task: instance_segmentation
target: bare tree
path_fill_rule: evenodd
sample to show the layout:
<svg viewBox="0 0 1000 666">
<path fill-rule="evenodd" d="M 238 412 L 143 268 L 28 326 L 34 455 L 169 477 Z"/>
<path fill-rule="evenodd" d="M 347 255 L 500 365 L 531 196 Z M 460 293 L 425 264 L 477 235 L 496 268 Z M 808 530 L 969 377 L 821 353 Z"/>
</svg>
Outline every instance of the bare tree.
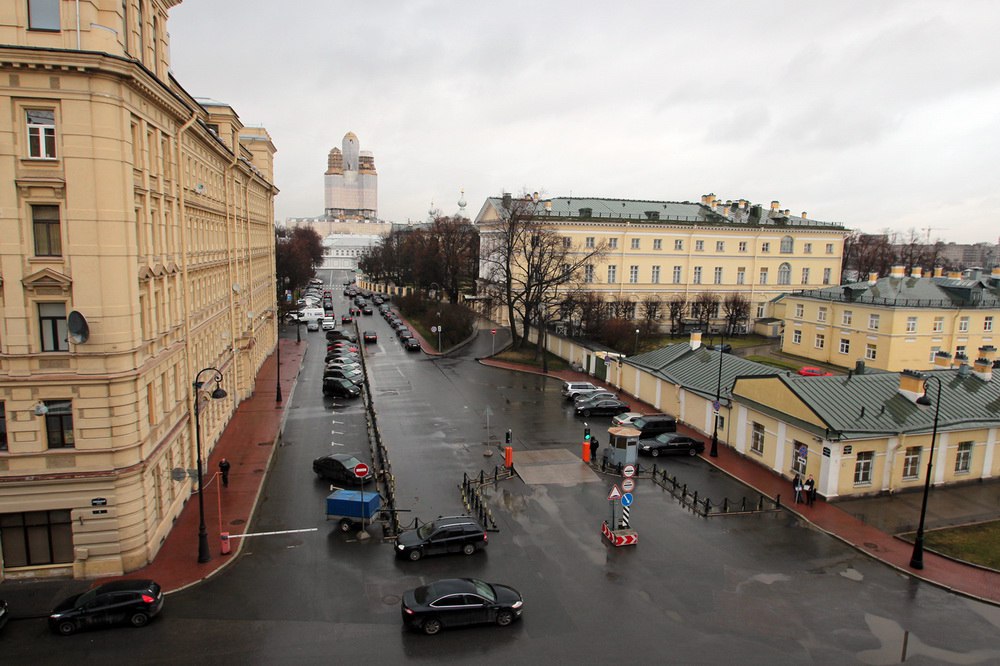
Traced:
<svg viewBox="0 0 1000 666">
<path fill-rule="evenodd" d="M 496 287 L 495 295 L 506 308 L 514 347 L 520 348 L 526 339 L 528 328 L 542 318 L 542 311 L 559 302 L 559 288 L 565 289 L 578 280 L 578 274 L 588 265 L 592 265 L 605 251 L 605 244 L 592 248 L 574 248 L 567 243 L 567 239 L 546 226 L 538 213 L 539 200 L 528 195 L 516 198 L 505 195 L 496 221 L 480 223 L 481 239 L 480 255 L 486 280 Z M 524 322 L 524 330 L 518 331 L 518 321 Z"/>
<path fill-rule="evenodd" d="M 581 326 L 584 334 L 588 337 L 595 338 L 599 337 L 602 328 L 604 324 L 608 319 L 608 312 L 606 303 L 596 294 L 592 292 L 587 292 L 577 299 L 580 316 Z"/>
<path fill-rule="evenodd" d="M 886 275 L 895 259 L 890 234 L 887 230 L 879 234 L 867 234 L 854 230 L 845 241 L 845 245 L 842 275 L 852 270 L 857 272 L 856 281 L 866 280 L 871 272 Z"/>
<path fill-rule="evenodd" d="M 663 314 L 663 304 L 659 299 L 654 296 L 648 296 L 641 301 L 641 315 L 642 319 L 641 326 L 644 335 L 648 335 L 654 331 Z"/>
<path fill-rule="evenodd" d="M 681 294 L 677 294 L 671 298 L 668 303 L 668 307 L 671 329 L 671 335 L 675 335 L 681 331 L 684 316 L 687 309 L 687 300 L 685 295 Z"/>
<path fill-rule="evenodd" d="M 692 316 L 697 322 L 702 331 L 709 331 L 709 325 L 719 306 L 720 298 L 717 294 L 710 292 L 702 292 L 695 297 L 691 304 L 691 312 Z"/>
<path fill-rule="evenodd" d="M 478 232 L 468 219 L 457 215 L 452 217 L 440 217 L 434 220 L 430 233 L 435 238 L 436 252 L 435 270 L 440 279 L 436 280 L 447 294 L 451 303 L 457 303 L 462 285 L 470 285 L 474 279 L 478 268 Z"/>
<path fill-rule="evenodd" d="M 727 295 L 723 302 L 723 309 L 726 326 L 726 336 L 733 336 L 739 331 L 744 330 L 743 325 L 749 322 L 749 318 L 751 305 L 747 296 L 738 292 Z"/>
<path fill-rule="evenodd" d="M 610 318 L 615 319 L 632 319 L 635 307 L 633 302 L 628 300 L 615 299 L 608 302 L 608 313 Z"/>
</svg>

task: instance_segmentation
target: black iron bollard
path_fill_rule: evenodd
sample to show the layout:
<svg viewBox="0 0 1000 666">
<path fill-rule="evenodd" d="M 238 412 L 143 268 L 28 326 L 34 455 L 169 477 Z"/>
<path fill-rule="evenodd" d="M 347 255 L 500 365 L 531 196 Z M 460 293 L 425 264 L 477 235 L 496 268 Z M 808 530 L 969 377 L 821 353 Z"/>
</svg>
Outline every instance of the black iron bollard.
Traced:
<svg viewBox="0 0 1000 666">
<path fill-rule="evenodd" d="M 728 498 L 724 498 L 722 512 L 724 513 L 728 513 Z"/>
<path fill-rule="evenodd" d="M 481 486 L 484 482 L 484 471 L 482 470 L 481 469 L 479 482 Z"/>
</svg>

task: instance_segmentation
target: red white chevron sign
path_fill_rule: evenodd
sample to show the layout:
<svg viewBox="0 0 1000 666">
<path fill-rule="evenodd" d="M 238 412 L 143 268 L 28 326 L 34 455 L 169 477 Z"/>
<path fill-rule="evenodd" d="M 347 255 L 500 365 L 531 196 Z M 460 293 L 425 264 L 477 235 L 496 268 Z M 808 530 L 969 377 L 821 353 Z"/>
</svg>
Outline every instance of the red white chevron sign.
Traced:
<svg viewBox="0 0 1000 666">
<path fill-rule="evenodd" d="M 620 530 L 612 531 L 609 527 L 606 520 L 602 524 L 602 535 L 610 541 L 614 546 L 618 547 L 632 545 L 636 545 L 638 541 L 638 537 L 636 532 L 632 530 Z"/>
</svg>

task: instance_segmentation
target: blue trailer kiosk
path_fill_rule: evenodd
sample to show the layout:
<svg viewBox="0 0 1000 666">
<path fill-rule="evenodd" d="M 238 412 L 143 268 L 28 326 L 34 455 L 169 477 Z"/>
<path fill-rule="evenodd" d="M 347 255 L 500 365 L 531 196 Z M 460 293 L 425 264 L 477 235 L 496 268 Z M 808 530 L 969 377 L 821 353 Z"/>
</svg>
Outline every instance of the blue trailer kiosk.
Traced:
<svg viewBox="0 0 1000 666">
<path fill-rule="evenodd" d="M 339 518 L 339 527 L 341 531 L 346 532 L 350 531 L 356 522 L 360 522 L 362 526 L 373 519 L 381 511 L 382 499 L 378 492 L 371 492 L 340 489 L 327 496 L 326 501 L 326 509 L 327 521 L 331 518 Z"/>
</svg>

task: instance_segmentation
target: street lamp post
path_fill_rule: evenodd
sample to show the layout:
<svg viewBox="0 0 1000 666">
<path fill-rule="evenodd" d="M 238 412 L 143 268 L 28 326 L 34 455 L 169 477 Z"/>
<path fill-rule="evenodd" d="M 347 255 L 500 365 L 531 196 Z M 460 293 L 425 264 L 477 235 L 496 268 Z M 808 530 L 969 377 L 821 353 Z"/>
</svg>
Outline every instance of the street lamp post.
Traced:
<svg viewBox="0 0 1000 666">
<path fill-rule="evenodd" d="M 720 343 L 716 350 L 719 352 L 719 364 L 717 382 L 717 389 L 714 403 L 713 404 L 714 417 L 713 433 L 709 457 L 718 457 L 718 422 L 721 406 L 721 383 L 723 363 L 723 351 L 724 335 L 720 335 Z"/>
<path fill-rule="evenodd" d="M 923 561 L 924 530 L 928 498 L 931 487 L 931 479 L 933 468 L 933 459 L 939 420 L 942 387 L 941 380 L 934 376 L 928 376 L 925 381 L 934 380 L 937 384 L 937 390 L 935 410 L 932 431 L 930 451 L 928 457 L 928 462 L 919 523 L 909 567 L 920 570 L 924 568 Z M 915 401 L 918 405 L 929 406 L 931 402 L 927 395 L 926 387 L 924 394 Z"/>
<path fill-rule="evenodd" d="M 442 348 L 442 337 L 441 316 L 441 312 L 437 312 L 438 324 L 437 328 L 438 336 L 438 351 L 440 355 Z"/>
<path fill-rule="evenodd" d="M 209 367 L 198 372 L 193 383 L 194 391 L 194 413 L 196 429 L 196 445 L 198 485 L 197 489 L 199 506 L 199 528 L 198 563 L 208 562 L 211 558 L 209 550 L 207 531 L 205 520 L 203 493 L 203 467 L 201 443 L 200 412 L 200 392 L 204 384 L 199 378 L 206 372 L 214 372 L 213 377 L 208 381 L 215 381 L 217 387 L 210 394 L 211 399 L 220 399 L 226 397 L 227 393 L 219 385 L 224 376 L 217 368 Z"/>
<path fill-rule="evenodd" d="M 276 348 L 277 352 L 276 383 L 276 403 L 281 403 L 283 398 L 282 397 L 280 382 L 280 330 L 281 319 L 279 315 L 276 320 Z M 276 307 L 276 313 L 278 311 Z"/>
<path fill-rule="evenodd" d="M 640 329 L 636 328 L 635 331 L 635 341 L 633 353 L 633 356 L 637 355 L 640 330 Z"/>
</svg>

